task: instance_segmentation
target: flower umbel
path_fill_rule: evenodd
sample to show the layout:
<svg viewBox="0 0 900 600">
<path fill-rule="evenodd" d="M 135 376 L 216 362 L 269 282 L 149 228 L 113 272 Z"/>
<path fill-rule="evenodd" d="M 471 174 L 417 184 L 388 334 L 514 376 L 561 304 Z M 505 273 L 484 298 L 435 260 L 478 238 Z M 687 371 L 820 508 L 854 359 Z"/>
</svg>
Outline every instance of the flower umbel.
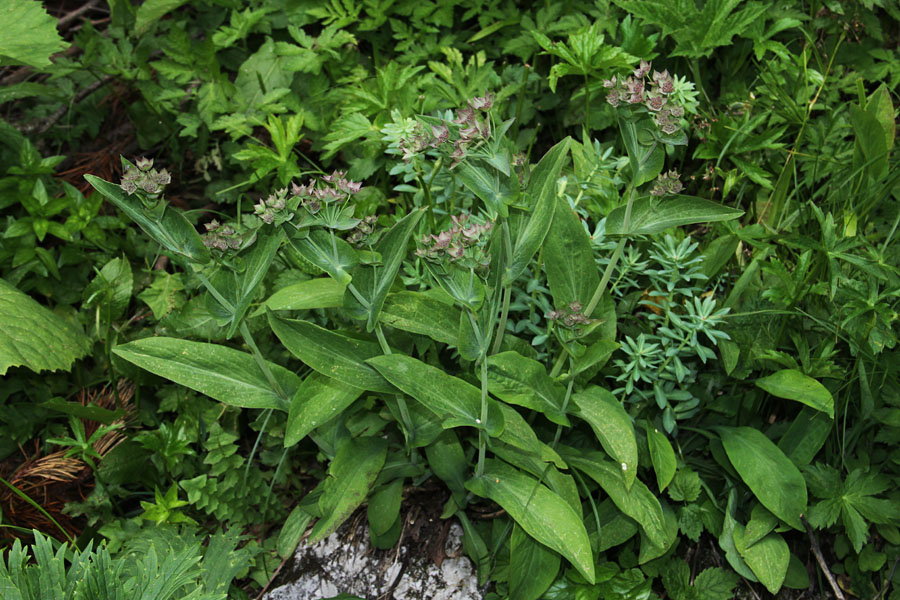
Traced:
<svg viewBox="0 0 900 600">
<path fill-rule="evenodd" d="M 134 165 L 126 162 L 125 169 L 120 185 L 121 189 L 130 195 L 140 191 L 153 198 L 159 196 L 163 191 L 165 186 L 171 183 L 171 175 L 164 169 L 158 171 L 152 168 L 154 160 L 143 157 L 136 159 Z"/>
<path fill-rule="evenodd" d="M 416 255 L 434 263 L 446 261 L 477 269 L 486 269 L 490 263 L 490 257 L 484 249 L 489 236 L 485 235 L 493 228 L 494 223 L 490 220 L 484 223 L 468 222 L 470 215 L 464 214 L 451 216 L 452 227 L 436 234 L 426 234 L 420 241 L 421 246 L 416 250 Z"/>
</svg>

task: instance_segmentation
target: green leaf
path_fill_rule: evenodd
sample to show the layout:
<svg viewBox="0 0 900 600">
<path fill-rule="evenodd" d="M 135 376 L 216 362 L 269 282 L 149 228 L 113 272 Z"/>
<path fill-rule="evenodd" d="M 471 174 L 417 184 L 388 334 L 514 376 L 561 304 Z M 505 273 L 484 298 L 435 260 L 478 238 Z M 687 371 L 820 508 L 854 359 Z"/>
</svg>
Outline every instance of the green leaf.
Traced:
<svg viewBox="0 0 900 600">
<path fill-rule="evenodd" d="M 115 258 L 106 263 L 100 271 L 83 291 L 83 308 L 99 307 L 100 311 L 100 318 L 104 321 L 118 319 L 123 315 L 130 302 L 133 286 L 133 276 L 130 263 L 122 258 Z"/>
<path fill-rule="evenodd" d="M 337 379 L 346 384 L 367 390 L 392 393 L 397 391 L 380 374 L 365 362 L 369 358 L 380 355 L 382 351 L 376 343 L 348 337 L 306 321 L 281 318 L 270 312 L 268 317 L 271 328 L 288 351 L 316 371 L 324 375 Z"/>
<path fill-rule="evenodd" d="M 387 295 L 378 319 L 383 323 L 401 330 L 429 336 L 436 341 L 451 345 L 456 345 L 460 318 L 460 311 L 455 307 L 440 301 L 426 294 L 419 292 L 406 291 Z"/>
<path fill-rule="evenodd" d="M 778 519 L 761 504 L 756 504 L 751 511 L 751 517 L 744 533 L 743 543 L 745 547 L 749 547 L 765 537 L 777 527 L 778 523 Z"/>
<path fill-rule="evenodd" d="M 663 517 L 663 524 L 665 536 L 661 545 L 649 537 L 646 530 L 642 528 L 640 531 L 640 549 L 638 559 L 639 564 L 644 564 L 664 555 L 675 545 L 678 540 L 679 527 L 677 518 L 671 507 L 665 501 L 661 501 L 661 505 Z"/>
<path fill-rule="evenodd" d="M 267 309 L 274 311 L 281 310 L 304 310 L 326 308 L 334 308 L 342 306 L 345 286 L 333 279 L 324 277 L 311 279 L 293 284 L 280 289 L 273 293 L 251 316 L 264 315 Z"/>
<path fill-rule="evenodd" d="M 645 428 L 651 460 L 655 471 L 659 490 L 662 492 L 671 481 L 675 474 L 676 470 L 676 459 L 674 451 L 671 444 L 666 436 L 649 423 L 645 423 Z"/>
<path fill-rule="evenodd" d="M 543 256 L 549 288 L 552 296 L 555 308 L 562 309 L 577 301 L 583 305 L 587 305 L 599 283 L 599 277 L 589 237 L 578 216 L 570 207 L 564 197 L 556 200 L 553 220 L 543 247 Z"/>
<path fill-rule="evenodd" d="M 147 0 L 137 8 L 134 30 L 135 36 L 140 36 L 147 32 L 151 25 L 168 13 L 178 8 L 187 2 L 187 0 Z"/>
<path fill-rule="evenodd" d="M 461 183 L 485 203 L 491 214 L 506 217 L 508 213 L 508 208 L 504 201 L 504 196 L 501 190 L 498 172 L 490 172 L 484 167 L 472 165 L 469 161 L 464 161 L 455 167 L 455 173 Z"/>
<path fill-rule="evenodd" d="M 367 517 L 371 531 L 376 535 L 382 535 L 388 532 L 397 520 L 400 514 L 403 485 L 403 479 L 395 479 L 371 496 L 367 509 Z"/>
<path fill-rule="evenodd" d="M 269 383 L 252 355 L 224 346 L 163 337 L 153 337 L 134 341 L 114 348 L 113 353 L 150 372 L 205 394 L 225 404 L 247 408 L 272 408 L 287 411 L 287 401 L 279 396 Z M 274 363 L 267 363 L 275 379 L 288 397 L 294 394 L 301 382 L 300 378 L 292 372 Z"/>
<path fill-rule="evenodd" d="M 833 419 L 834 415 L 834 400 L 827 388 L 816 380 L 794 369 L 784 369 L 760 379 L 755 382 L 756 386 L 776 397 L 798 401 L 824 413 Z"/>
<path fill-rule="evenodd" d="M 565 426 L 570 426 L 569 420 L 561 408 L 565 398 L 565 388 L 551 379 L 542 363 L 522 356 L 513 350 L 488 357 L 488 386 L 491 393 L 505 402 L 525 407 L 539 412 L 555 423 Z"/>
<path fill-rule="evenodd" d="M 527 221 L 520 231 L 515 242 L 512 254 L 503 277 L 503 286 L 509 285 L 519 277 L 543 243 L 551 225 L 557 198 L 557 180 L 567 160 L 571 138 L 567 137 L 549 150 L 534 168 L 525 193 L 531 213 Z"/>
<path fill-rule="evenodd" d="M 743 559 L 759 580 L 767 589 L 770 593 L 775 594 L 780 590 L 788 569 L 790 554 L 787 544 L 779 534 L 771 533 L 751 546 L 747 546 L 745 542 L 745 529 L 739 523 L 735 525 L 733 533 L 735 546 Z"/>
<path fill-rule="evenodd" d="M 660 199 L 653 197 L 638 198 L 634 203 L 628 230 L 624 230 L 625 206 L 616 207 L 607 217 L 606 230 L 607 235 L 652 235 L 673 227 L 701 223 L 731 220 L 743 216 L 743 211 L 731 208 L 716 202 L 686 195 L 677 195 Z"/>
<path fill-rule="evenodd" d="M 531 537 L 567 558 L 570 562 L 589 583 L 594 584 L 594 562 L 586 530 L 581 520 L 568 504 L 536 479 L 496 460 L 488 459 L 485 464 L 484 474 L 467 482 L 467 489 L 478 496 L 491 499 L 505 509 L 515 521 Z"/>
<path fill-rule="evenodd" d="M 363 438 L 346 438 L 340 445 L 334 458 L 329 465 L 327 477 L 322 484 L 322 494 L 318 502 L 318 506 L 323 516 L 314 526 L 307 541 L 309 545 L 317 543 L 335 531 L 340 525 L 365 499 L 369 489 L 384 465 L 387 454 L 387 441 L 378 437 L 365 437 Z"/>
<path fill-rule="evenodd" d="M 84 175 L 85 179 L 99 192 L 136 223 L 145 233 L 170 252 L 181 255 L 201 264 L 207 264 L 210 260 L 209 252 L 202 242 L 201 237 L 180 211 L 167 205 L 160 216 L 145 210 L 140 200 L 136 197 L 126 196 L 118 185 L 103 180 L 92 175 Z"/>
<path fill-rule="evenodd" d="M 478 388 L 460 379 L 411 357 L 398 354 L 376 356 L 367 361 L 389 382 L 421 403 L 444 421 L 444 427 L 469 426 L 484 430 L 491 436 L 500 435 L 504 427 L 503 416 L 495 400 L 488 398 L 488 416 L 487 423 L 481 423 L 481 393 Z"/>
<path fill-rule="evenodd" d="M 620 130 L 632 170 L 632 184 L 635 188 L 656 178 L 661 172 L 664 166 L 665 151 L 663 146 L 655 140 L 657 128 L 650 118 L 644 118 L 636 121 L 619 118 Z M 649 137 L 652 141 L 646 144 L 642 140 Z M 610 233 L 608 218 L 607 223 L 607 233 Z"/>
<path fill-rule="evenodd" d="M 288 448 L 296 444 L 318 427 L 327 423 L 340 414 L 356 400 L 363 393 L 362 389 L 313 371 L 307 375 L 292 397 L 288 411 L 288 418 L 284 438 L 284 447 Z"/>
<path fill-rule="evenodd" d="M 463 500 L 465 496 L 465 484 L 468 468 L 464 451 L 455 432 L 451 430 L 444 430 L 432 443 L 425 448 L 428 461 L 428 466 L 436 476 L 444 482 L 457 499 Z"/>
<path fill-rule="evenodd" d="M 377 322 L 388 292 L 392 286 L 402 263 L 407 254 L 407 247 L 409 239 L 424 213 L 424 209 L 417 209 L 406 215 L 389 229 L 374 246 L 374 250 L 382 255 L 382 266 L 374 268 L 370 266 L 361 266 L 355 270 L 353 276 L 356 287 L 369 304 L 367 310 L 367 331 L 373 331 Z M 348 307 L 357 300 L 352 296 L 348 296 Z"/>
<path fill-rule="evenodd" d="M 305 237 L 285 225 L 284 230 L 287 234 L 290 245 L 308 262 L 321 269 L 342 285 L 346 286 L 352 279 L 349 272 L 359 261 L 357 253 L 346 241 L 339 239 L 320 229 L 311 230 Z"/>
<path fill-rule="evenodd" d="M 669 488 L 668 493 L 672 500 L 680 502 L 694 502 L 700 495 L 702 483 L 698 474 L 686 466 L 678 470 Z"/>
<path fill-rule="evenodd" d="M 0 5 L 0 14 L 5 24 L 3 34 L 0 38 L 0 65 L 15 64 L 25 64 L 40 70 L 51 65 L 50 56 L 65 49 L 68 45 L 58 33 L 56 20 L 47 13 L 41 2 L 30 0 L 4 0 Z"/>
<path fill-rule="evenodd" d="M 503 416 L 504 430 L 498 437 L 499 441 L 503 442 L 528 453 L 535 459 L 541 462 L 552 462 L 561 468 L 568 468 L 558 453 L 548 445 L 540 441 L 531 426 L 514 408 L 498 402 L 499 409 Z M 543 470 L 542 464 L 538 473 Z"/>
<path fill-rule="evenodd" d="M 799 517 L 806 512 L 807 492 L 805 480 L 799 470 L 775 444 L 759 431 L 748 427 L 716 427 L 727 455 L 733 466 L 760 502 L 775 515 L 795 529 L 804 530 Z"/>
<path fill-rule="evenodd" d="M 822 447 L 830 434 L 834 426 L 834 421 L 825 414 L 805 406 L 794 420 L 779 442 L 778 446 L 799 468 L 810 463 Z"/>
<path fill-rule="evenodd" d="M 157 320 L 161 319 L 183 302 L 178 302 L 183 297 L 180 293 L 184 288 L 180 274 L 171 274 L 163 271 L 156 273 L 152 284 L 137 296 L 149 306 L 154 316 Z"/>
<path fill-rule="evenodd" d="M 626 487 L 629 490 L 635 480 L 638 463 L 638 449 L 633 424 L 630 416 L 611 392 L 597 386 L 592 386 L 573 395 L 572 400 L 578 408 L 578 415 L 589 423 L 605 452 L 617 462 Z"/>
<path fill-rule="evenodd" d="M 283 526 L 279 533 L 276 544 L 276 551 L 281 558 L 285 559 L 292 555 L 298 544 L 309 523 L 312 519 L 311 515 L 305 511 L 299 506 L 295 506 L 285 521 Z"/>
<path fill-rule="evenodd" d="M 526 534 L 520 526 L 516 525 L 513 529 L 510 539 L 509 590 L 509 597 L 519 600 L 537 600 L 546 591 L 556 578 L 561 562 L 559 554 L 551 550 L 546 546 L 537 542 Z"/>
<path fill-rule="evenodd" d="M 628 516 L 637 521 L 652 543 L 657 546 L 665 546 L 669 537 L 662 507 L 656 496 L 638 479 L 634 480 L 629 490 L 626 486 L 620 466 L 610 461 L 600 452 L 587 452 L 560 446 L 559 451 L 570 466 L 583 472 L 600 485 L 619 509 Z"/>
<path fill-rule="evenodd" d="M 704 570 L 694 579 L 693 588 L 697 596 L 698 600 L 730 600 L 734 597 L 732 592 L 740 577 L 735 573 L 716 567 L 712 567 Z"/>
<path fill-rule="evenodd" d="M 75 360 L 85 355 L 91 349 L 91 342 L 79 329 L 0 278 L 0 375 L 5 375 L 9 367 L 24 366 L 36 372 L 44 370 L 68 370 Z"/>
</svg>

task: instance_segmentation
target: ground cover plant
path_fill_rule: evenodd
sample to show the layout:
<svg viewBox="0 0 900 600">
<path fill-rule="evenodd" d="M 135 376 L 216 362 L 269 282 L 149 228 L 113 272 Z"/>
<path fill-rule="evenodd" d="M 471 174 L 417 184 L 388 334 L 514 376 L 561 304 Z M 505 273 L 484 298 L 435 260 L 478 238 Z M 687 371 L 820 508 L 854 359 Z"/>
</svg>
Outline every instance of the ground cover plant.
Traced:
<svg viewBox="0 0 900 600">
<path fill-rule="evenodd" d="M 373 546 L 390 549 L 401 539 L 404 509 L 420 489 L 437 490 L 443 518 L 459 520 L 486 597 L 501 599 L 791 597 L 803 593 L 895 598 L 900 557 L 898 316 L 898 179 L 895 155 L 898 11 L 890 2 L 623 1 L 537 5 L 499 1 L 243 3 L 225 1 L 58 4 L 5 0 L 15 35 L 0 43 L 2 118 L 0 260 L 0 517 L 6 545 L 0 565 L 0 590 L 25 599 L 52 577 L 59 597 L 77 594 L 80 572 L 136 595 L 147 591 L 125 556 L 174 574 L 169 597 L 256 597 L 295 546 L 324 539 L 355 513 L 365 511 Z"/>
</svg>

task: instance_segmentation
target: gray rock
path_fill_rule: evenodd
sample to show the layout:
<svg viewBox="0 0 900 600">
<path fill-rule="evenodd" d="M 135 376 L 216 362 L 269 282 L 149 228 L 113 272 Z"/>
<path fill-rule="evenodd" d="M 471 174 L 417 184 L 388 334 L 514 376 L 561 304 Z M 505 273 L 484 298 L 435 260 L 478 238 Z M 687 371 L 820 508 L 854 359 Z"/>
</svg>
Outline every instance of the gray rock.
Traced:
<svg viewBox="0 0 900 600">
<path fill-rule="evenodd" d="M 367 528 L 360 526 L 346 526 L 322 541 L 312 546 L 301 545 L 283 569 L 279 585 L 264 596 L 264 600 L 320 600 L 347 593 L 371 600 L 481 600 L 475 569 L 470 560 L 461 553 L 462 528 L 454 522 L 450 526 L 444 546 L 444 555 L 439 566 L 421 550 L 421 545 L 401 542 L 399 547 L 385 551 L 370 548 Z"/>
</svg>

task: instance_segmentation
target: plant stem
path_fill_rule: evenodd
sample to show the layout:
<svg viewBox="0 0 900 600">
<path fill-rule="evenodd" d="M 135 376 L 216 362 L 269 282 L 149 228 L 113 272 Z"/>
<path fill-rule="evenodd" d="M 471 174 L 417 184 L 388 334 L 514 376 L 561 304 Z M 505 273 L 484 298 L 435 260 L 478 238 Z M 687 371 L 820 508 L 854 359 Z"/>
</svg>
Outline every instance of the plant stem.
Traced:
<svg viewBox="0 0 900 600">
<path fill-rule="evenodd" d="M 491 354 L 495 354 L 499 352 L 505 331 L 508 315 L 512 292 L 512 282 L 503 287 L 503 297 L 500 320 L 498 325 L 497 334 Z M 512 256 L 512 245 L 508 222 L 505 218 L 502 222 L 503 239 L 506 252 L 507 269 Z"/>
<path fill-rule="evenodd" d="M 488 416 L 488 393 L 487 366 L 486 357 L 482 357 L 481 364 L 481 416 L 479 420 L 482 427 L 479 431 L 479 439 L 478 460 L 476 468 L 476 477 L 480 477 L 484 471 L 484 467 L 487 438 L 487 434 L 484 429 Z"/>
<path fill-rule="evenodd" d="M 290 401 L 271 371 L 267 363 L 260 352 L 245 322 L 242 322 L 239 329 L 244 340 L 250 349 L 255 361 L 261 370 L 267 381 L 278 396 L 286 402 Z"/>
<path fill-rule="evenodd" d="M 567 389 L 561 411 L 565 413 L 572 394 L 575 378 L 576 377 L 570 377 L 568 382 Z M 563 425 L 558 424 L 552 445 L 552 448 L 555 450 L 561 437 Z"/>
<path fill-rule="evenodd" d="M 623 234 L 618 243 L 599 283 L 593 295 L 585 309 L 584 313 L 589 319 L 594 310 L 601 299 L 606 287 L 623 252 L 626 241 L 626 233 L 629 229 L 633 204 L 636 194 L 633 183 L 626 192 L 628 195 L 623 223 Z"/>
</svg>

